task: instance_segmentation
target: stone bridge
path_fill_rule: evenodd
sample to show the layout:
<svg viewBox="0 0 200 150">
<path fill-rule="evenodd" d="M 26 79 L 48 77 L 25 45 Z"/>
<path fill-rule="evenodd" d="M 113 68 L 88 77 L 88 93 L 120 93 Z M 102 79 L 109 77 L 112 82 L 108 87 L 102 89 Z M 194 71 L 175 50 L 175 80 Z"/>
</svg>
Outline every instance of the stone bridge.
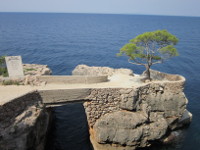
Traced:
<svg viewBox="0 0 200 150">
<path fill-rule="evenodd" d="M 47 107 L 59 105 L 62 105 L 66 103 L 82 102 L 84 102 L 88 101 L 87 97 L 90 95 L 91 91 L 91 89 L 89 88 L 83 88 L 79 89 L 64 89 L 46 90 L 40 90 L 39 93 L 40 97 L 41 95 L 42 101 Z"/>
</svg>

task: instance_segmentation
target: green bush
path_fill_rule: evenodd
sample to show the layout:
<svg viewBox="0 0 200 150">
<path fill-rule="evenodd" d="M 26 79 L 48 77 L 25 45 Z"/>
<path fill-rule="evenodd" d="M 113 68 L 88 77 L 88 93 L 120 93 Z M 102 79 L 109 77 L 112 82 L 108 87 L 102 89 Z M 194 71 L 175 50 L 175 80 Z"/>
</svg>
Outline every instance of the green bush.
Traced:
<svg viewBox="0 0 200 150">
<path fill-rule="evenodd" d="M 7 68 L 2 68 L 4 67 L 0 68 L 0 75 L 2 75 L 4 77 L 8 77 L 8 75 Z"/>
<path fill-rule="evenodd" d="M 0 76 L 7 77 L 8 75 L 8 73 L 5 62 L 5 56 L 0 56 Z"/>
<path fill-rule="evenodd" d="M 33 71 L 38 71 L 34 68 L 26 68 L 25 67 L 24 72 Z"/>
</svg>

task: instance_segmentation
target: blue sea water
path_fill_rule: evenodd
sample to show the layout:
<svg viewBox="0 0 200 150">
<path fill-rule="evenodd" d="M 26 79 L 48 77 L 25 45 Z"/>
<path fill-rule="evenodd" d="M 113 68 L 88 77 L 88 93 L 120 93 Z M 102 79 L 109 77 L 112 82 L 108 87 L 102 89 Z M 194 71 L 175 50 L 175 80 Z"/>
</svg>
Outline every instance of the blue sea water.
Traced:
<svg viewBox="0 0 200 150">
<path fill-rule="evenodd" d="M 164 72 L 183 75 L 187 80 L 185 87 L 185 91 L 186 95 L 189 100 L 188 109 L 193 115 L 193 120 L 190 126 L 187 130 L 182 142 L 172 147 L 163 147 L 159 150 L 196 150 L 200 149 L 200 75 L 200 17 L 183 17 L 161 16 L 129 15 L 117 15 L 95 14 L 86 14 L 28 13 L 0 13 L 0 55 L 22 55 L 24 63 L 29 63 L 46 64 L 53 70 L 53 74 L 62 75 L 69 75 L 75 66 L 79 64 L 84 64 L 96 66 L 109 66 L 115 68 L 120 68 L 120 67 L 133 69 L 134 73 L 141 73 L 145 68 L 128 64 L 126 57 L 116 57 L 116 53 L 118 53 L 120 48 L 132 38 L 139 34 L 148 31 L 153 31 L 159 29 L 166 29 L 170 32 L 178 37 L 180 41 L 177 46 L 180 56 L 171 59 L 162 64 L 153 66 L 153 68 Z M 66 119 L 65 114 L 73 111 L 73 107 L 63 106 L 54 109 L 56 118 L 61 118 Z M 56 127 L 53 134 L 62 133 L 63 140 L 65 139 L 64 128 Z M 63 121 L 62 125 L 68 128 L 66 120 Z M 72 140 L 71 143 L 62 142 L 69 145 L 73 145 Z M 65 148 L 53 148 L 56 150 L 60 150 Z M 52 141 L 56 143 L 56 140 Z"/>
</svg>

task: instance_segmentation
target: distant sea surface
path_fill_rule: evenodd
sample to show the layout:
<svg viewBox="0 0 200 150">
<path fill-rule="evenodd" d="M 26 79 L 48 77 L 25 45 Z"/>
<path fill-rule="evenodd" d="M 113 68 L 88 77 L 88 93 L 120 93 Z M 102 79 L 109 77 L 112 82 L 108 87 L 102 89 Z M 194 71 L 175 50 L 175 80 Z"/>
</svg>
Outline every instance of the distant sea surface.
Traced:
<svg viewBox="0 0 200 150">
<path fill-rule="evenodd" d="M 187 80 L 185 87 L 185 94 L 189 100 L 188 109 L 193 115 L 193 120 L 186 132 L 181 142 L 172 146 L 155 148 L 161 150 L 196 150 L 200 149 L 200 17 L 182 17 L 160 16 L 130 15 L 115 15 L 93 14 L 74 14 L 28 13 L 0 13 L 0 55 L 21 55 L 23 58 L 23 63 L 47 64 L 53 71 L 53 74 L 60 75 L 70 75 L 72 70 L 79 64 L 85 64 L 95 66 L 107 66 L 115 68 L 130 68 L 136 73 L 142 73 L 145 67 L 128 64 L 126 57 L 116 57 L 116 53 L 118 53 L 120 48 L 132 38 L 144 32 L 162 29 L 166 29 L 170 32 L 178 37 L 180 41 L 177 46 L 180 56 L 171 59 L 162 64 L 153 66 L 153 68 L 164 72 L 183 75 Z M 78 104 L 73 104 L 54 108 L 54 124 L 49 145 L 52 150 L 89 150 L 87 124 L 82 105 Z"/>
</svg>

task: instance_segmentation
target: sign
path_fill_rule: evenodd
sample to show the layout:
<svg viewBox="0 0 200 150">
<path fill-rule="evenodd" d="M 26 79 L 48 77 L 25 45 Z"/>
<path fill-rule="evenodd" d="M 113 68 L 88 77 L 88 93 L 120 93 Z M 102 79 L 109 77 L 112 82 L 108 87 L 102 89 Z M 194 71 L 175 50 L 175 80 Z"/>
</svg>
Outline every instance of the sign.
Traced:
<svg viewBox="0 0 200 150">
<path fill-rule="evenodd" d="M 22 63 L 22 59 L 21 56 L 9 56 L 5 57 L 7 69 L 8 71 L 9 77 L 23 77 L 24 75 Z"/>
</svg>

